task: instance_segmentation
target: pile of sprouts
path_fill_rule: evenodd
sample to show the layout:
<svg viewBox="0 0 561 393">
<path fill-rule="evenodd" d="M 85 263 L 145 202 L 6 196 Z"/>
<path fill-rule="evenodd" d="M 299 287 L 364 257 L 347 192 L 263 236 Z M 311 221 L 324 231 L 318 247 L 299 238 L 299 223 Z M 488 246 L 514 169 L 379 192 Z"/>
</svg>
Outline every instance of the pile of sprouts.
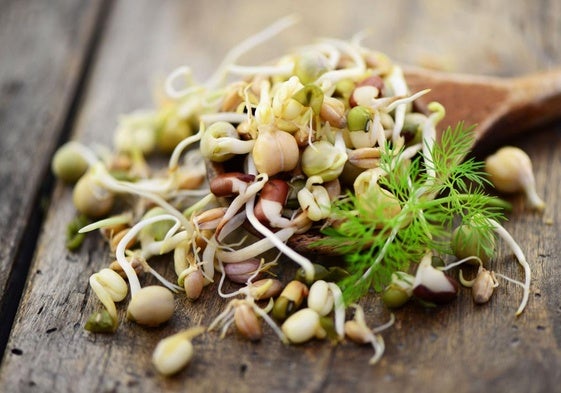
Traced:
<svg viewBox="0 0 561 393">
<path fill-rule="evenodd" d="M 173 374 L 190 361 L 193 351 L 190 340 L 201 333 L 216 331 L 223 337 L 232 325 L 248 340 L 258 340 L 264 335 L 262 324 L 266 323 L 283 343 L 301 343 L 317 337 L 339 342 L 345 339 L 372 345 L 375 353 L 370 362 L 375 364 L 385 351 L 381 332 L 393 324 L 393 314 L 376 328 L 369 328 L 359 300 L 374 288 L 388 307 L 399 307 L 412 297 L 426 305 L 446 303 L 454 298 L 460 285 L 449 273 L 464 262 L 477 266 L 476 278 L 469 280 L 460 275 L 459 283 L 472 288 L 476 302 L 487 302 L 502 275 L 488 270 L 488 261 L 493 258 L 497 235 L 511 247 L 524 271 L 523 298 L 516 313 L 522 313 L 529 295 L 530 269 L 522 251 L 499 223 L 505 203 L 482 192 L 486 181 L 477 162 L 465 159 L 471 145 L 470 128 L 463 125 L 448 129 L 439 141 L 436 130 L 446 111 L 436 101 L 421 109 L 415 101 L 430 90 L 410 91 L 401 68 L 382 53 L 363 48 L 360 35 L 350 40 L 326 39 L 298 49 L 264 66 L 238 65 L 239 57 L 292 24 L 293 18 L 284 18 L 234 48 L 205 83 L 196 83 L 188 67 L 179 67 L 165 80 L 166 99 L 154 110 L 136 112 L 123 117 L 117 125 L 113 149 L 91 148 L 74 141 L 60 147 L 53 160 L 53 170 L 60 179 L 74 184 L 73 201 L 79 216 L 69 227 L 68 248 L 77 248 L 85 233 L 100 230 L 115 258 L 89 279 L 92 288 L 104 307 L 90 316 L 85 328 L 93 333 L 114 332 L 120 324 L 116 304 L 130 296 L 127 319 L 146 326 L 158 326 L 174 316 L 174 296 L 182 295 L 195 302 L 208 287 L 229 301 L 208 327 L 195 326 L 161 341 L 154 353 L 154 366 L 163 374 Z M 318 242 L 309 244 L 311 254 L 298 253 L 286 243 L 294 236 L 310 232 L 323 234 Z M 324 267 L 310 255 L 320 246 L 327 247 L 341 260 L 340 266 Z M 177 276 L 164 277 L 150 265 L 152 257 L 167 255 Z M 279 265 L 293 261 L 299 267 L 296 277 L 268 274 Z M 152 155 L 167 156 L 167 166 L 158 169 L 149 163 Z M 142 273 L 151 273 L 161 284 L 141 286 Z M 226 279 L 240 287 L 232 292 L 224 292 Z"/>
</svg>

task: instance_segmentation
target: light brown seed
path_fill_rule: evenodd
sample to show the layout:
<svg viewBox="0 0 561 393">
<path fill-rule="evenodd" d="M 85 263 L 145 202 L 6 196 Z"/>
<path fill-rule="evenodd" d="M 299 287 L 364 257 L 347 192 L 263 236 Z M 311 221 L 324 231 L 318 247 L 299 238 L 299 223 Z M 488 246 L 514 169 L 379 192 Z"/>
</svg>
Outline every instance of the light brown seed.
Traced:
<svg viewBox="0 0 561 393">
<path fill-rule="evenodd" d="M 476 304 L 481 304 L 485 303 L 489 301 L 494 291 L 494 289 L 497 285 L 497 283 L 493 273 L 483 268 L 479 272 L 473 283 L 472 290 L 472 295 L 474 300 Z"/>
<path fill-rule="evenodd" d="M 144 268 L 142 264 L 138 259 L 134 258 L 130 261 L 131 267 L 132 267 L 137 275 L 142 275 L 140 274 L 144 273 Z M 115 260 L 110 264 L 109 268 L 113 270 L 119 274 L 122 277 L 126 279 L 127 277 L 125 273 L 119 263 Z"/>
<path fill-rule="evenodd" d="M 253 298 L 257 300 L 263 300 L 278 296 L 281 292 L 283 287 L 281 282 L 277 279 L 268 278 L 255 281 L 250 287 L 250 293 Z"/>
<path fill-rule="evenodd" d="M 336 98 L 332 97 L 324 97 L 320 112 L 320 117 L 327 122 L 333 127 L 341 129 L 345 127 L 346 125 L 345 107 L 344 103 Z"/>
<path fill-rule="evenodd" d="M 355 320 L 350 320 L 345 322 L 345 333 L 349 339 L 358 344 L 365 344 L 370 342 L 372 333 L 364 326 L 360 324 Z"/>
<path fill-rule="evenodd" d="M 234 317 L 235 324 L 237 329 L 243 336 L 252 341 L 257 341 L 261 339 L 263 335 L 263 332 L 260 320 L 259 319 L 252 308 L 248 304 L 242 303 L 235 308 Z"/>
<path fill-rule="evenodd" d="M 199 298 L 202 292 L 204 285 L 205 278 L 200 270 L 195 270 L 187 275 L 184 279 L 184 287 L 186 296 L 190 300 L 195 300 Z"/>
<path fill-rule="evenodd" d="M 129 232 L 130 228 L 126 228 L 117 232 L 112 236 L 110 238 L 109 243 L 111 251 L 114 252 L 116 249 L 119 243 L 128 232 Z M 134 245 L 136 241 L 136 237 L 133 237 L 127 244 L 124 249 L 129 249 Z"/>
</svg>

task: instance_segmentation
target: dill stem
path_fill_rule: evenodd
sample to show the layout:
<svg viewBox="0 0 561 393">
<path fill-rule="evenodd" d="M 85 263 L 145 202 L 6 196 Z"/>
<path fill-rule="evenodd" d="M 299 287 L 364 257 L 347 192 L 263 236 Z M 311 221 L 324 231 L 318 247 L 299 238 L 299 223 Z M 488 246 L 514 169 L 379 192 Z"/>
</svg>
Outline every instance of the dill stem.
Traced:
<svg viewBox="0 0 561 393">
<path fill-rule="evenodd" d="M 458 194 L 458 195 L 442 197 L 434 199 L 423 201 L 424 207 L 430 207 L 444 204 L 449 202 L 468 201 L 472 196 L 472 194 Z M 488 198 L 488 205 L 492 207 L 496 207 L 501 208 L 508 211 L 512 210 L 512 205 L 508 202 L 499 198 Z"/>
<path fill-rule="evenodd" d="M 397 220 L 384 244 L 374 260 L 366 271 L 361 277 L 358 281 L 362 281 L 366 280 L 371 273 L 373 268 L 380 264 L 389 246 L 395 239 L 399 230 L 402 228 L 402 225 L 408 217 L 409 210 L 408 207 L 410 205 L 407 205 L 401 210 L 399 219 Z"/>
</svg>

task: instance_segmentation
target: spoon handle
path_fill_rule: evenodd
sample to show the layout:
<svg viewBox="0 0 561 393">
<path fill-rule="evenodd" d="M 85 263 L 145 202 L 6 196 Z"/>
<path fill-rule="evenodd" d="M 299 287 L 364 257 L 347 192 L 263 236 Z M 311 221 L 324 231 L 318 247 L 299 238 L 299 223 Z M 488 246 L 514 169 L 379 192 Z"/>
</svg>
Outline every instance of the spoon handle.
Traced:
<svg viewBox="0 0 561 393">
<path fill-rule="evenodd" d="M 508 80 L 510 95 L 511 99 L 509 109 L 504 115 L 501 125 L 515 127 L 519 130 L 524 130 L 541 125 L 561 117 L 561 68 L 520 77 L 513 78 Z"/>
<path fill-rule="evenodd" d="M 537 103 L 552 99 L 557 99 L 561 94 L 561 67 L 549 70 L 510 79 L 512 93 L 514 97 L 518 99 L 522 102 L 532 102 Z"/>
</svg>

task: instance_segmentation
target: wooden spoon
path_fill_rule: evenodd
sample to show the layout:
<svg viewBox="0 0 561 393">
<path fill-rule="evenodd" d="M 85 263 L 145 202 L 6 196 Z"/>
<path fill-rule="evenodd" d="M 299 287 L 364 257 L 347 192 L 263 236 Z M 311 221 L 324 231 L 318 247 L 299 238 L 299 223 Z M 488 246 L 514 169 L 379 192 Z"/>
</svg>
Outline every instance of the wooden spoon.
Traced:
<svg viewBox="0 0 561 393">
<path fill-rule="evenodd" d="M 515 78 L 507 78 L 447 73 L 412 67 L 404 67 L 405 76 L 412 92 L 428 88 L 432 91 L 417 101 L 423 106 L 432 101 L 439 101 L 446 109 L 446 116 L 440 124 L 440 132 L 448 126 L 454 127 L 461 120 L 467 125 L 475 125 L 476 147 L 486 150 L 506 141 L 516 135 L 561 117 L 561 69 L 557 69 Z"/>
<path fill-rule="evenodd" d="M 415 92 L 429 88 L 430 92 L 416 101 L 422 107 L 433 101 L 439 101 L 446 109 L 446 117 L 439 123 L 439 134 L 449 126 L 453 127 L 462 120 L 466 125 L 475 125 L 475 148 L 482 153 L 487 153 L 493 148 L 516 135 L 561 117 L 561 68 L 520 77 L 510 78 L 448 73 L 412 67 L 404 67 L 405 76 L 411 91 Z M 310 231 L 304 234 L 294 235 L 288 242 L 291 247 L 302 253 L 309 253 L 311 244 L 323 237 L 319 232 Z M 313 247 L 313 252 L 329 255 L 334 251 L 326 247 Z"/>
</svg>

